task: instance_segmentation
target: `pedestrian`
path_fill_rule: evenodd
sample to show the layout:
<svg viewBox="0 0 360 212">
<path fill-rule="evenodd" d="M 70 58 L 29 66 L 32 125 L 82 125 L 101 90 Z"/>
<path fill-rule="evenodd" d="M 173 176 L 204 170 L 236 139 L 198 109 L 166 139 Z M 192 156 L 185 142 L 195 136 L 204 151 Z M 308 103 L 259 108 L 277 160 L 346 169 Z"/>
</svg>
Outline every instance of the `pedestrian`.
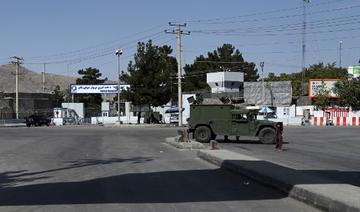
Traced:
<svg viewBox="0 0 360 212">
<path fill-rule="evenodd" d="M 277 124 L 276 122 L 276 149 L 280 151 L 284 150 L 282 149 L 283 141 L 283 124 L 282 122 L 278 122 Z"/>
</svg>

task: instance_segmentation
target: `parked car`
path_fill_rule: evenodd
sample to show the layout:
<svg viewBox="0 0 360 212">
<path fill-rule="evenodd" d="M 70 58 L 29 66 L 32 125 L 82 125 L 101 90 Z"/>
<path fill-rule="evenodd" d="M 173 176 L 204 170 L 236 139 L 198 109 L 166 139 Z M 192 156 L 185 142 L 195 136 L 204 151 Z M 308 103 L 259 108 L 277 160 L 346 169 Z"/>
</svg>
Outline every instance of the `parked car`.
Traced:
<svg viewBox="0 0 360 212">
<path fill-rule="evenodd" d="M 179 114 L 177 113 L 172 113 L 170 116 L 170 124 L 177 124 L 179 121 Z"/>
<path fill-rule="evenodd" d="M 51 119 L 46 117 L 47 116 L 39 115 L 31 115 L 25 119 L 26 126 L 29 127 L 33 125 L 34 126 L 42 126 L 44 125 L 49 126 L 51 122 Z"/>
</svg>

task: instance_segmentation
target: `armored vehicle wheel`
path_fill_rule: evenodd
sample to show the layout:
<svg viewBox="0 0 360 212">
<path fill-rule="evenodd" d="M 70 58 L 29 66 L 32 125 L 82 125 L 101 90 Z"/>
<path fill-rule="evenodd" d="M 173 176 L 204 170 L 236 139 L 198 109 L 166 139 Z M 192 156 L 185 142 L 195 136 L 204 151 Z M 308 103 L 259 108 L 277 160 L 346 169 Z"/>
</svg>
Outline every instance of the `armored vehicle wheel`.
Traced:
<svg viewBox="0 0 360 212">
<path fill-rule="evenodd" d="M 200 142 L 205 143 L 209 142 L 212 136 L 212 133 L 210 129 L 208 129 L 210 128 L 205 126 L 201 126 L 196 128 L 194 134 L 196 141 Z"/>
<path fill-rule="evenodd" d="M 276 143 L 276 134 L 274 129 L 267 127 L 268 128 L 263 128 L 259 133 L 260 142 L 266 144 L 272 144 Z"/>
</svg>

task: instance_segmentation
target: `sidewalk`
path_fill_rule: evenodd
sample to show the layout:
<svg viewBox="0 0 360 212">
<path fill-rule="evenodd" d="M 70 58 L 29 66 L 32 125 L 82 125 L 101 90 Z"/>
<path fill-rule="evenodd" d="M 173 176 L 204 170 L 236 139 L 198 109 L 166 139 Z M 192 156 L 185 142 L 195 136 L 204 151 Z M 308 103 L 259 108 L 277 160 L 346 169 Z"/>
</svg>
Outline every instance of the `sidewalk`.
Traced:
<svg viewBox="0 0 360 212">
<path fill-rule="evenodd" d="M 201 150 L 197 152 L 200 158 L 225 169 L 238 173 L 263 184 L 270 186 L 294 198 L 326 211 L 353 212 L 360 212 L 360 188 L 349 184 L 340 184 L 337 182 L 330 180 L 308 175 L 302 170 L 298 170 L 286 167 L 256 158 L 225 150 Z"/>
<path fill-rule="evenodd" d="M 102 126 L 110 128 L 129 128 L 133 127 L 142 128 L 181 128 L 185 129 L 185 127 L 179 127 L 175 125 L 169 124 L 145 124 L 141 123 L 143 124 L 111 124 L 93 125 L 96 126 Z"/>
</svg>

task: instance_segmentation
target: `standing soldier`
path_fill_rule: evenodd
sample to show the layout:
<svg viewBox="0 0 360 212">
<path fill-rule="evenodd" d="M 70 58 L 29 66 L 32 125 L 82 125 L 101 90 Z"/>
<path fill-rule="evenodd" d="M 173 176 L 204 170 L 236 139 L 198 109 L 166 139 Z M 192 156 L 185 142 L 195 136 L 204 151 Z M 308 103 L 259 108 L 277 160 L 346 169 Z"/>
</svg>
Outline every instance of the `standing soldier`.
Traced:
<svg viewBox="0 0 360 212">
<path fill-rule="evenodd" d="M 282 149 L 283 141 L 283 124 L 282 122 L 278 122 L 277 124 L 276 122 L 276 149 L 280 151 L 284 150 Z"/>
</svg>

